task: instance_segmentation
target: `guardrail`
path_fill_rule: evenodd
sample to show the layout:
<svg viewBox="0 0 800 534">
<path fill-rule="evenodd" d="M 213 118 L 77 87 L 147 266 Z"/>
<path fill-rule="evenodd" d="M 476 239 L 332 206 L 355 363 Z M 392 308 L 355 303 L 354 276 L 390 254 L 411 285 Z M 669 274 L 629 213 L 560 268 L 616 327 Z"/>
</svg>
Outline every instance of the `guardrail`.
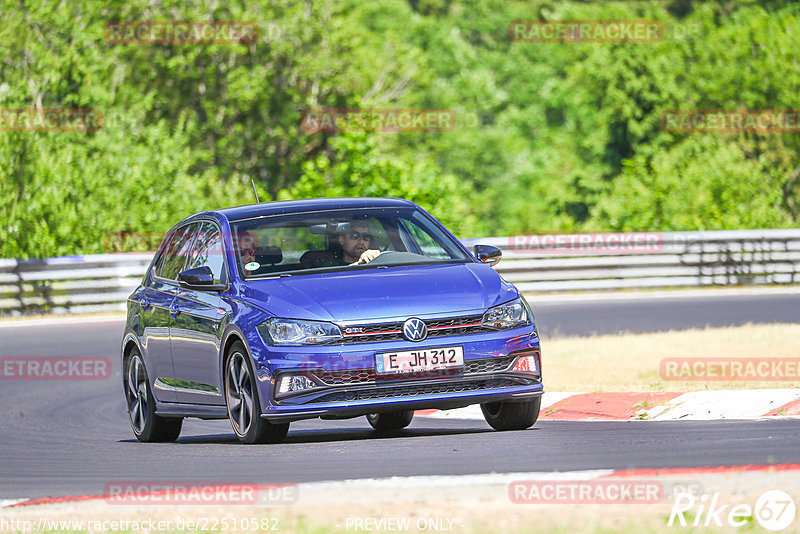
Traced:
<svg viewBox="0 0 800 534">
<path fill-rule="evenodd" d="M 121 253 L 97 255 L 72 256 L 33 260 L 0 259 L 0 314 L 67 313 L 89 313 L 124 310 L 127 298 L 140 282 L 152 258 L 153 253 Z"/>
<path fill-rule="evenodd" d="M 513 283 L 523 292 L 534 292 L 666 287 L 773 284 L 794 284 L 800 282 L 800 229 L 758 230 L 577 235 L 573 236 L 519 236 L 463 240 L 468 246 L 479 243 L 497 246 L 503 249 L 503 259 L 497 268 L 504 278 Z M 627 244 L 621 241 L 629 237 Z"/>
<path fill-rule="evenodd" d="M 478 243 L 496 246 L 503 250 L 503 259 L 496 267 L 502 276 L 526 293 L 561 291 L 637 288 L 800 283 L 800 229 L 726 231 L 495 237 L 462 240 L 469 247 Z M 152 257 L 152 253 L 123 253 L 28 260 L 0 259 L 0 314 L 77 313 L 124 310 L 127 297 L 139 283 Z"/>
</svg>

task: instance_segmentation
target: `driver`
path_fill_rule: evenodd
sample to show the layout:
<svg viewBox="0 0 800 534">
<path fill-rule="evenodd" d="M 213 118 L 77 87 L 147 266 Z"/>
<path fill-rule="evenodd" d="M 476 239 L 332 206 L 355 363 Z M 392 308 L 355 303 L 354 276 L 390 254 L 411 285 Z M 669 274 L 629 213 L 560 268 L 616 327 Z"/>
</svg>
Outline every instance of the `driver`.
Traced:
<svg viewBox="0 0 800 534">
<path fill-rule="evenodd" d="M 351 222 L 349 230 L 337 236 L 342 249 L 342 259 L 344 263 L 351 266 L 368 263 L 381 254 L 380 250 L 368 248 L 371 244 L 373 236 L 370 232 L 368 222 L 362 220 Z"/>
</svg>

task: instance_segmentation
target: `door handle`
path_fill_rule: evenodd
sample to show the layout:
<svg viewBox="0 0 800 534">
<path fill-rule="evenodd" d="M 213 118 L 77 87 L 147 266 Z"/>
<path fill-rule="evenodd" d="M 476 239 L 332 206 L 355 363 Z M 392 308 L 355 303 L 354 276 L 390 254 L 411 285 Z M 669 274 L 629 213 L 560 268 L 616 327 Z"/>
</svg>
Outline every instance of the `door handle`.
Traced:
<svg viewBox="0 0 800 534">
<path fill-rule="evenodd" d="M 147 299 L 142 299 L 139 301 L 142 311 L 146 311 L 150 306 L 150 301 Z"/>
</svg>

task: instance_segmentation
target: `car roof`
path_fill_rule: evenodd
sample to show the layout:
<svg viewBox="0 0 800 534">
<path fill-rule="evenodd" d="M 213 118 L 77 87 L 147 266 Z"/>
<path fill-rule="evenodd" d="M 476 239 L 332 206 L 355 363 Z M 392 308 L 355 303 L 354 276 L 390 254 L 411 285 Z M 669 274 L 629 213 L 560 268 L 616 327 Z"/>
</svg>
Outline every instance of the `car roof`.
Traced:
<svg viewBox="0 0 800 534">
<path fill-rule="evenodd" d="M 305 212 L 319 210 L 373 208 L 388 208 L 417 207 L 411 201 L 395 198 L 319 198 L 285 201 L 268 202 L 225 208 L 212 211 L 223 215 L 230 221 L 240 220 L 262 216 Z"/>
</svg>

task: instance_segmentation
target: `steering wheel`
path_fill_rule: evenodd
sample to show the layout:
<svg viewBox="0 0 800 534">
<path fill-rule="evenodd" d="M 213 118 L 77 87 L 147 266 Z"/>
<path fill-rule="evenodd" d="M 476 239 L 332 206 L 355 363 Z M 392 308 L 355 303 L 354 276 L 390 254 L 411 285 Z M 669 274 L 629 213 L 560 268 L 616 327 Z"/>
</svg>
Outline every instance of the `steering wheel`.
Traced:
<svg viewBox="0 0 800 534">
<path fill-rule="evenodd" d="M 381 250 L 379 255 L 369 262 L 362 265 L 374 265 L 378 264 L 379 265 L 385 263 L 385 257 L 390 254 L 395 253 L 398 251 L 386 250 Z M 382 258 L 384 258 L 384 261 L 378 261 Z"/>
</svg>

